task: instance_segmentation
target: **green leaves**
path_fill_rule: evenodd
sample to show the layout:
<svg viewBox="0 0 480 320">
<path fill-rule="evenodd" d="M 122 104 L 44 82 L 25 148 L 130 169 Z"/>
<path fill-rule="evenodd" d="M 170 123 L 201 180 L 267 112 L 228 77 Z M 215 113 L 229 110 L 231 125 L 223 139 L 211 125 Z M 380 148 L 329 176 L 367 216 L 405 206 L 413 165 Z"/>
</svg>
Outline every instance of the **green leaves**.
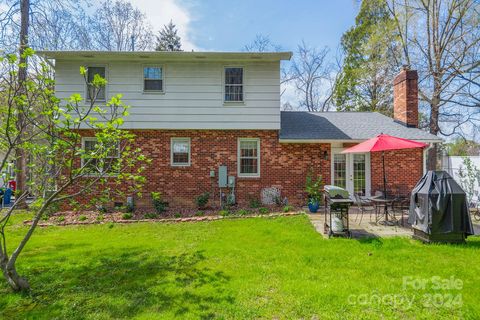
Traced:
<svg viewBox="0 0 480 320">
<path fill-rule="evenodd" d="M 391 84 L 396 65 L 397 36 L 394 29 L 394 22 L 387 8 L 385 1 L 381 0 L 362 1 L 360 10 L 356 18 L 356 24 L 343 34 L 341 43 L 345 56 L 341 72 L 335 84 L 334 93 L 335 103 L 340 111 L 378 111 L 388 115 L 392 112 L 391 98 L 392 100 Z"/>
<path fill-rule="evenodd" d="M 35 73 L 29 73 L 21 91 L 18 86 L 19 70 L 27 65 L 19 63 L 17 55 L 6 55 L 0 59 L 4 79 L 10 79 L 0 83 L 0 150 L 22 148 L 29 156 L 28 166 L 31 177 L 29 183 L 30 191 L 39 196 L 38 205 L 34 208 L 39 208 L 46 204 L 52 190 L 62 190 L 55 196 L 66 200 L 75 199 L 75 195 L 80 191 L 89 196 L 90 203 L 96 203 L 95 198 L 100 197 L 111 200 L 116 195 L 121 197 L 140 193 L 145 180 L 142 175 L 149 160 L 142 154 L 140 148 L 134 148 L 135 136 L 122 128 L 128 115 L 128 107 L 123 104 L 122 95 L 118 94 L 110 98 L 107 103 L 97 103 L 96 94 L 107 85 L 107 80 L 97 74 L 89 81 L 87 67 L 79 67 L 79 72 L 83 77 L 86 86 L 93 89 L 93 96 L 86 99 L 78 92 L 65 99 L 60 100 L 55 95 L 55 83 L 51 76 L 50 65 L 40 62 Z M 24 58 L 34 54 L 33 50 L 27 48 L 23 54 Z M 98 190 L 91 193 L 93 180 Z M 87 143 L 90 138 L 94 138 L 95 143 Z M 78 202 L 73 201 L 78 208 L 82 205 Z M 129 186 L 120 190 L 121 185 Z"/>
<path fill-rule="evenodd" d="M 105 87 L 107 83 L 106 79 L 102 78 L 99 74 L 95 74 L 92 83 L 91 81 L 91 85 L 92 85 L 97 88 Z"/>
<path fill-rule="evenodd" d="M 24 49 L 22 54 L 22 58 L 26 59 L 27 58 L 32 56 L 36 53 L 35 52 L 32 48 L 28 47 Z"/>
</svg>

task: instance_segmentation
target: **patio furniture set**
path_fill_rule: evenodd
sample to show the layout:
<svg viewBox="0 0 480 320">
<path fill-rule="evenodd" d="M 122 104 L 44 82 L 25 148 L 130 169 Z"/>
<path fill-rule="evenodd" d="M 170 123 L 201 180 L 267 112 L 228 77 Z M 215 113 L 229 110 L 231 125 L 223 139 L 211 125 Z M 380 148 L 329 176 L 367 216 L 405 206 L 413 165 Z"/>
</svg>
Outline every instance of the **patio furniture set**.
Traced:
<svg viewBox="0 0 480 320">
<path fill-rule="evenodd" d="M 363 220 L 363 215 L 368 215 L 372 223 L 372 216 L 375 223 L 390 226 L 396 226 L 398 225 L 405 226 L 405 215 L 408 214 L 410 200 L 408 196 L 384 197 L 383 193 L 379 191 L 375 196 L 369 197 L 365 197 L 358 194 L 350 195 L 347 190 L 335 186 L 327 185 L 324 190 L 324 233 L 329 236 L 342 236 L 351 237 L 350 226 L 350 207 L 354 205 L 357 207 L 358 211 L 355 218 L 355 222 L 361 224 Z"/>
<path fill-rule="evenodd" d="M 368 214 L 371 222 L 372 220 L 372 215 L 376 224 L 391 225 L 391 226 L 400 224 L 405 227 L 405 221 L 404 216 L 408 214 L 410 200 L 410 196 L 398 195 L 394 197 L 385 197 L 382 192 L 377 192 L 375 196 L 369 197 L 362 196 L 358 194 L 354 194 L 355 203 L 358 209 L 359 213 L 356 217 L 360 224 L 363 220 L 363 216 Z"/>
<path fill-rule="evenodd" d="M 397 225 L 400 221 L 404 227 L 404 222 L 403 215 L 406 210 L 408 213 L 409 202 L 409 198 L 401 195 L 394 197 L 391 196 L 392 192 L 387 194 L 387 181 L 385 167 L 385 152 L 394 150 L 424 148 L 428 146 L 427 144 L 384 134 L 381 134 L 375 137 L 358 144 L 352 147 L 346 149 L 341 153 L 351 153 L 382 152 L 383 184 L 383 192 L 379 191 L 372 197 L 362 197 L 358 194 L 354 195 L 354 201 L 348 193 L 343 193 L 334 186 L 326 186 L 325 191 L 325 231 L 329 236 L 336 234 L 350 236 L 348 216 L 348 209 L 351 204 L 356 203 L 360 212 L 360 223 L 364 214 L 375 215 L 375 222 L 387 225 Z M 346 223 L 342 223 L 343 229 L 335 228 L 335 225 L 340 226 L 339 222 L 335 224 L 336 218 L 340 219 Z M 397 212 L 401 212 L 401 217 L 399 220 L 395 217 Z M 342 199 L 341 206 L 338 202 Z M 326 218 L 328 213 L 329 219 Z"/>
</svg>

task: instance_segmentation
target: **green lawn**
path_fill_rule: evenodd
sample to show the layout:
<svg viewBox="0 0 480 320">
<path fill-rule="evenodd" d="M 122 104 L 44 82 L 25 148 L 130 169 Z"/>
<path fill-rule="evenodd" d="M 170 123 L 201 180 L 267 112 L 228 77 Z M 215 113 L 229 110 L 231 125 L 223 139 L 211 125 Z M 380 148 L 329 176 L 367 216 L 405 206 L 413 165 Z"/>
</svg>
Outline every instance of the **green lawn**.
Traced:
<svg viewBox="0 0 480 320">
<path fill-rule="evenodd" d="M 19 271 L 28 277 L 34 289 L 30 295 L 13 294 L 2 281 L 0 287 L 0 318 L 7 319 L 112 319 L 163 319 L 177 318 L 186 319 L 212 318 L 241 319 L 297 319 L 389 319 L 422 318 L 427 319 L 480 318 L 480 238 L 471 238 L 466 245 L 424 245 L 413 240 L 400 238 L 364 241 L 341 239 L 324 240 L 313 228 L 305 215 L 296 217 L 241 219 L 194 223 L 172 224 L 146 223 L 126 225 L 39 228 L 18 263 Z M 446 280 L 453 276 L 462 281 L 461 289 L 434 290 L 429 281 L 425 289 L 402 288 L 403 276 L 413 276 L 428 280 L 434 275 Z M 19 225 L 24 216 L 17 217 L 10 227 L 14 230 L 14 238 L 23 233 L 26 227 Z M 412 306 L 399 302 L 401 297 L 413 299 Z M 431 298 L 431 306 L 425 306 L 423 298 Z M 388 297 L 397 297 L 397 304 Z"/>
</svg>

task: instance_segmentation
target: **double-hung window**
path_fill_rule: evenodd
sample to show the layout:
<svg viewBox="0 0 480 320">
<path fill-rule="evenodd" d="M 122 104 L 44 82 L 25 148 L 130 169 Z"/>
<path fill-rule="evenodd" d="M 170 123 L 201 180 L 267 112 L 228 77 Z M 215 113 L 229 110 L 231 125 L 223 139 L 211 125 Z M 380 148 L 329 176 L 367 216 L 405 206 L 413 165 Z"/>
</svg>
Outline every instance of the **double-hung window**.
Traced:
<svg viewBox="0 0 480 320">
<path fill-rule="evenodd" d="M 260 140 L 251 138 L 240 138 L 238 141 L 238 177 L 260 177 Z"/>
<path fill-rule="evenodd" d="M 224 102 L 244 102 L 243 80 L 243 76 L 244 72 L 243 68 L 239 67 L 226 67 L 224 71 L 225 71 L 224 77 L 225 81 L 224 96 Z"/>
<path fill-rule="evenodd" d="M 115 174 L 117 168 L 118 160 L 120 156 L 120 147 L 118 143 L 114 145 L 110 146 L 105 146 L 99 145 L 97 139 L 94 137 L 82 137 L 82 142 L 84 153 L 81 159 L 81 166 L 85 168 L 85 172 L 90 175 L 108 175 Z"/>
<path fill-rule="evenodd" d="M 158 66 L 148 66 L 143 68 L 144 80 L 144 86 L 143 88 L 144 92 L 164 92 L 163 87 L 164 83 L 163 78 L 163 68 Z"/>
<path fill-rule="evenodd" d="M 190 138 L 171 138 L 171 166 L 190 166 Z"/>
<path fill-rule="evenodd" d="M 87 99 L 90 100 L 105 101 L 106 97 L 105 92 L 105 87 L 94 87 L 92 84 L 96 75 L 97 75 L 105 79 L 106 77 L 106 72 L 105 67 L 95 66 L 93 67 L 91 66 L 87 68 L 87 83 L 88 81 L 87 90 Z"/>
</svg>

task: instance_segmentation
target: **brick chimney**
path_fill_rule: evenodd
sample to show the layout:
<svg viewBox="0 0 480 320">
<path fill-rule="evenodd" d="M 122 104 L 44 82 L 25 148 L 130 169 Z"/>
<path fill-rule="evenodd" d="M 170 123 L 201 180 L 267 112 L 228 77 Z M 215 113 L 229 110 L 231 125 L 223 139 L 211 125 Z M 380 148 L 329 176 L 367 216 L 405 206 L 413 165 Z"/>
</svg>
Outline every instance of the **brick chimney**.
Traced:
<svg viewBox="0 0 480 320">
<path fill-rule="evenodd" d="M 418 127 L 418 75 L 416 70 L 409 70 L 408 66 L 403 66 L 399 74 L 394 79 L 394 120 L 408 127 Z"/>
</svg>

